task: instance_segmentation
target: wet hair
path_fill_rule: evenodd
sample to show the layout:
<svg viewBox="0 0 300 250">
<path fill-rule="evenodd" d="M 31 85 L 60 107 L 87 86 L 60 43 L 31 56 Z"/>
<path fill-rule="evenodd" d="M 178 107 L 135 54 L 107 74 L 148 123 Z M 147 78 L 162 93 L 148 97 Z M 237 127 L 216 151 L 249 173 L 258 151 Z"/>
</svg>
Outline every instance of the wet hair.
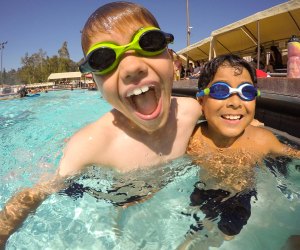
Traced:
<svg viewBox="0 0 300 250">
<path fill-rule="evenodd" d="M 202 89 L 206 88 L 213 79 L 214 78 L 217 71 L 220 66 L 226 66 L 228 65 L 236 69 L 235 72 L 237 75 L 242 73 L 243 68 L 245 68 L 249 73 L 254 86 L 256 86 L 257 82 L 256 72 L 254 67 L 244 59 L 236 55 L 232 54 L 227 54 L 225 55 L 221 55 L 216 57 L 204 64 L 203 68 L 200 75 L 198 82 L 198 89 Z"/>
<path fill-rule="evenodd" d="M 82 31 L 81 41 L 82 47 L 83 52 L 86 53 L 92 44 L 91 43 L 91 38 L 100 33 L 105 33 L 109 34 L 112 30 L 116 31 L 116 30 L 122 33 L 126 33 L 128 27 L 132 23 L 139 23 L 142 25 L 148 25 L 150 24 L 155 27 L 159 28 L 159 24 L 155 18 L 147 9 L 140 5 L 130 2 L 120 1 L 106 4 L 98 8 L 88 19 Z"/>
</svg>

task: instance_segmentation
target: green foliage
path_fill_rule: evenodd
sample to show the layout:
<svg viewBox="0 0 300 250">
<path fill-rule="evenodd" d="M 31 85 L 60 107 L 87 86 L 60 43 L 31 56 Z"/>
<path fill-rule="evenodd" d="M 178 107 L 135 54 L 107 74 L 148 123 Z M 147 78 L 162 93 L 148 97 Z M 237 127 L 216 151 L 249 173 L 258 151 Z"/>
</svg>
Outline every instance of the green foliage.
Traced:
<svg viewBox="0 0 300 250">
<path fill-rule="evenodd" d="M 21 83 L 21 81 L 18 75 L 18 71 L 14 70 L 14 69 L 7 72 L 6 72 L 4 68 L 2 76 L 3 78 L 3 83 L 13 85 L 17 85 Z"/>
<path fill-rule="evenodd" d="M 78 71 L 78 64 L 70 59 L 68 50 L 67 46 L 67 42 L 64 42 L 62 46 L 58 51 L 58 56 L 48 57 L 45 51 L 41 49 L 36 53 L 30 55 L 26 52 L 25 56 L 21 58 L 21 63 L 22 67 L 17 70 L 12 70 L 8 72 L 3 71 L 3 79 L 5 84 L 30 84 L 34 83 L 47 82 L 48 76 L 52 73 L 67 72 Z"/>
</svg>

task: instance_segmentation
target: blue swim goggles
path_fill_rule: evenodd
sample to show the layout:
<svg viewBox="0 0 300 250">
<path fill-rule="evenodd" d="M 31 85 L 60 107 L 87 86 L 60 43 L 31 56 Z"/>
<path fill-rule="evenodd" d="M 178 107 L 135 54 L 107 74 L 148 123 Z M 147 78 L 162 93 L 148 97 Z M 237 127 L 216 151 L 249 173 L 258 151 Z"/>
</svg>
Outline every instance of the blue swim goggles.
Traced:
<svg viewBox="0 0 300 250">
<path fill-rule="evenodd" d="M 218 100 L 222 100 L 226 99 L 232 95 L 232 94 L 237 93 L 240 98 L 245 101 L 250 101 L 255 100 L 256 96 L 260 96 L 260 90 L 254 87 L 252 84 L 245 82 L 241 84 L 236 88 L 234 88 L 230 87 L 227 83 L 223 82 L 215 82 L 210 88 L 206 88 L 203 90 L 199 92 L 197 92 L 196 97 L 201 97 L 205 95 L 208 95 L 213 98 Z"/>
</svg>

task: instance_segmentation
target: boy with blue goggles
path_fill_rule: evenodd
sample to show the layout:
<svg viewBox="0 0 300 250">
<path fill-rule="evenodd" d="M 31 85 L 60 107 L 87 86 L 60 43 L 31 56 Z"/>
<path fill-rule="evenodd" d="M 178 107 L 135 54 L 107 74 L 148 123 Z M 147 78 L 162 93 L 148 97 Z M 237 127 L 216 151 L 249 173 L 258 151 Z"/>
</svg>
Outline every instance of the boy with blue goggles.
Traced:
<svg viewBox="0 0 300 250">
<path fill-rule="evenodd" d="M 265 157 L 287 156 L 300 159 L 300 151 L 296 148 L 292 148 L 288 145 L 282 144 L 272 132 L 264 128 L 256 127 L 251 125 L 255 115 L 256 96 L 260 96 L 260 92 L 256 87 L 257 79 L 255 69 L 245 60 L 235 55 L 229 54 L 216 57 L 205 64 L 200 74 L 198 85 L 199 91 L 197 95 L 202 111 L 203 116 L 190 139 L 186 154 L 192 157 L 193 163 L 201 166 L 199 174 L 201 180 L 195 184 L 195 188 L 190 198 L 192 210 L 200 208 L 205 216 L 194 216 L 196 222 L 190 226 L 190 233 L 194 238 L 197 231 L 201 232 L 205 228 L 206 220 L 216 221 L 218 228 L 223 234 L 231 237 L 238 234 L 246 224 L 251 214 L 251 199 L 256 196 L 256 166 L 264 166 Z"/>
</svg>

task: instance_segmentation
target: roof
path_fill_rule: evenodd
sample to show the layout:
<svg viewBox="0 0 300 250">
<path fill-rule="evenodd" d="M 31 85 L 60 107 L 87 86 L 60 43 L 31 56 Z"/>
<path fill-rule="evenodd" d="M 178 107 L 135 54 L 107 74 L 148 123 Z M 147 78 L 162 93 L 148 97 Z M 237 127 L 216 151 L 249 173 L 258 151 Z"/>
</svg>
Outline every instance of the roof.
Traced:
<svg viewBox="0 0 300 250">
<path fill-rule="evenodd" d="M 258 44 L 262 44 L 267 46 L 275 44 L 276 45 L 285 44 L 292 35 L 300 36 L 300 0 L 291 0 L 285 3 L 280 4 L 245 18 L 226 26 L 212 32 L 210 37 L 204 39 L 177 52 L 179 54 L 187 56 L 193 60 L 208 59 L 217 55 L 228 53 L 234 53 L 246 56 L 253 53 Z"/>
<path fill-rule="evenodd" d="M 24 87 L 29 88 L 43 87 L 47 87 L 55 85 L 54 82 L 44 82 L 46 83 L 41 83 L 29 84 Z"/>
<path fill-rule="evenodd" d="M 48 80 L 64 79 L 73 78 L 81 78 L 82 74 L 81 72 L 63 72 L 61 73 L 51 73 L 48 78 Z"/>
</svg>

